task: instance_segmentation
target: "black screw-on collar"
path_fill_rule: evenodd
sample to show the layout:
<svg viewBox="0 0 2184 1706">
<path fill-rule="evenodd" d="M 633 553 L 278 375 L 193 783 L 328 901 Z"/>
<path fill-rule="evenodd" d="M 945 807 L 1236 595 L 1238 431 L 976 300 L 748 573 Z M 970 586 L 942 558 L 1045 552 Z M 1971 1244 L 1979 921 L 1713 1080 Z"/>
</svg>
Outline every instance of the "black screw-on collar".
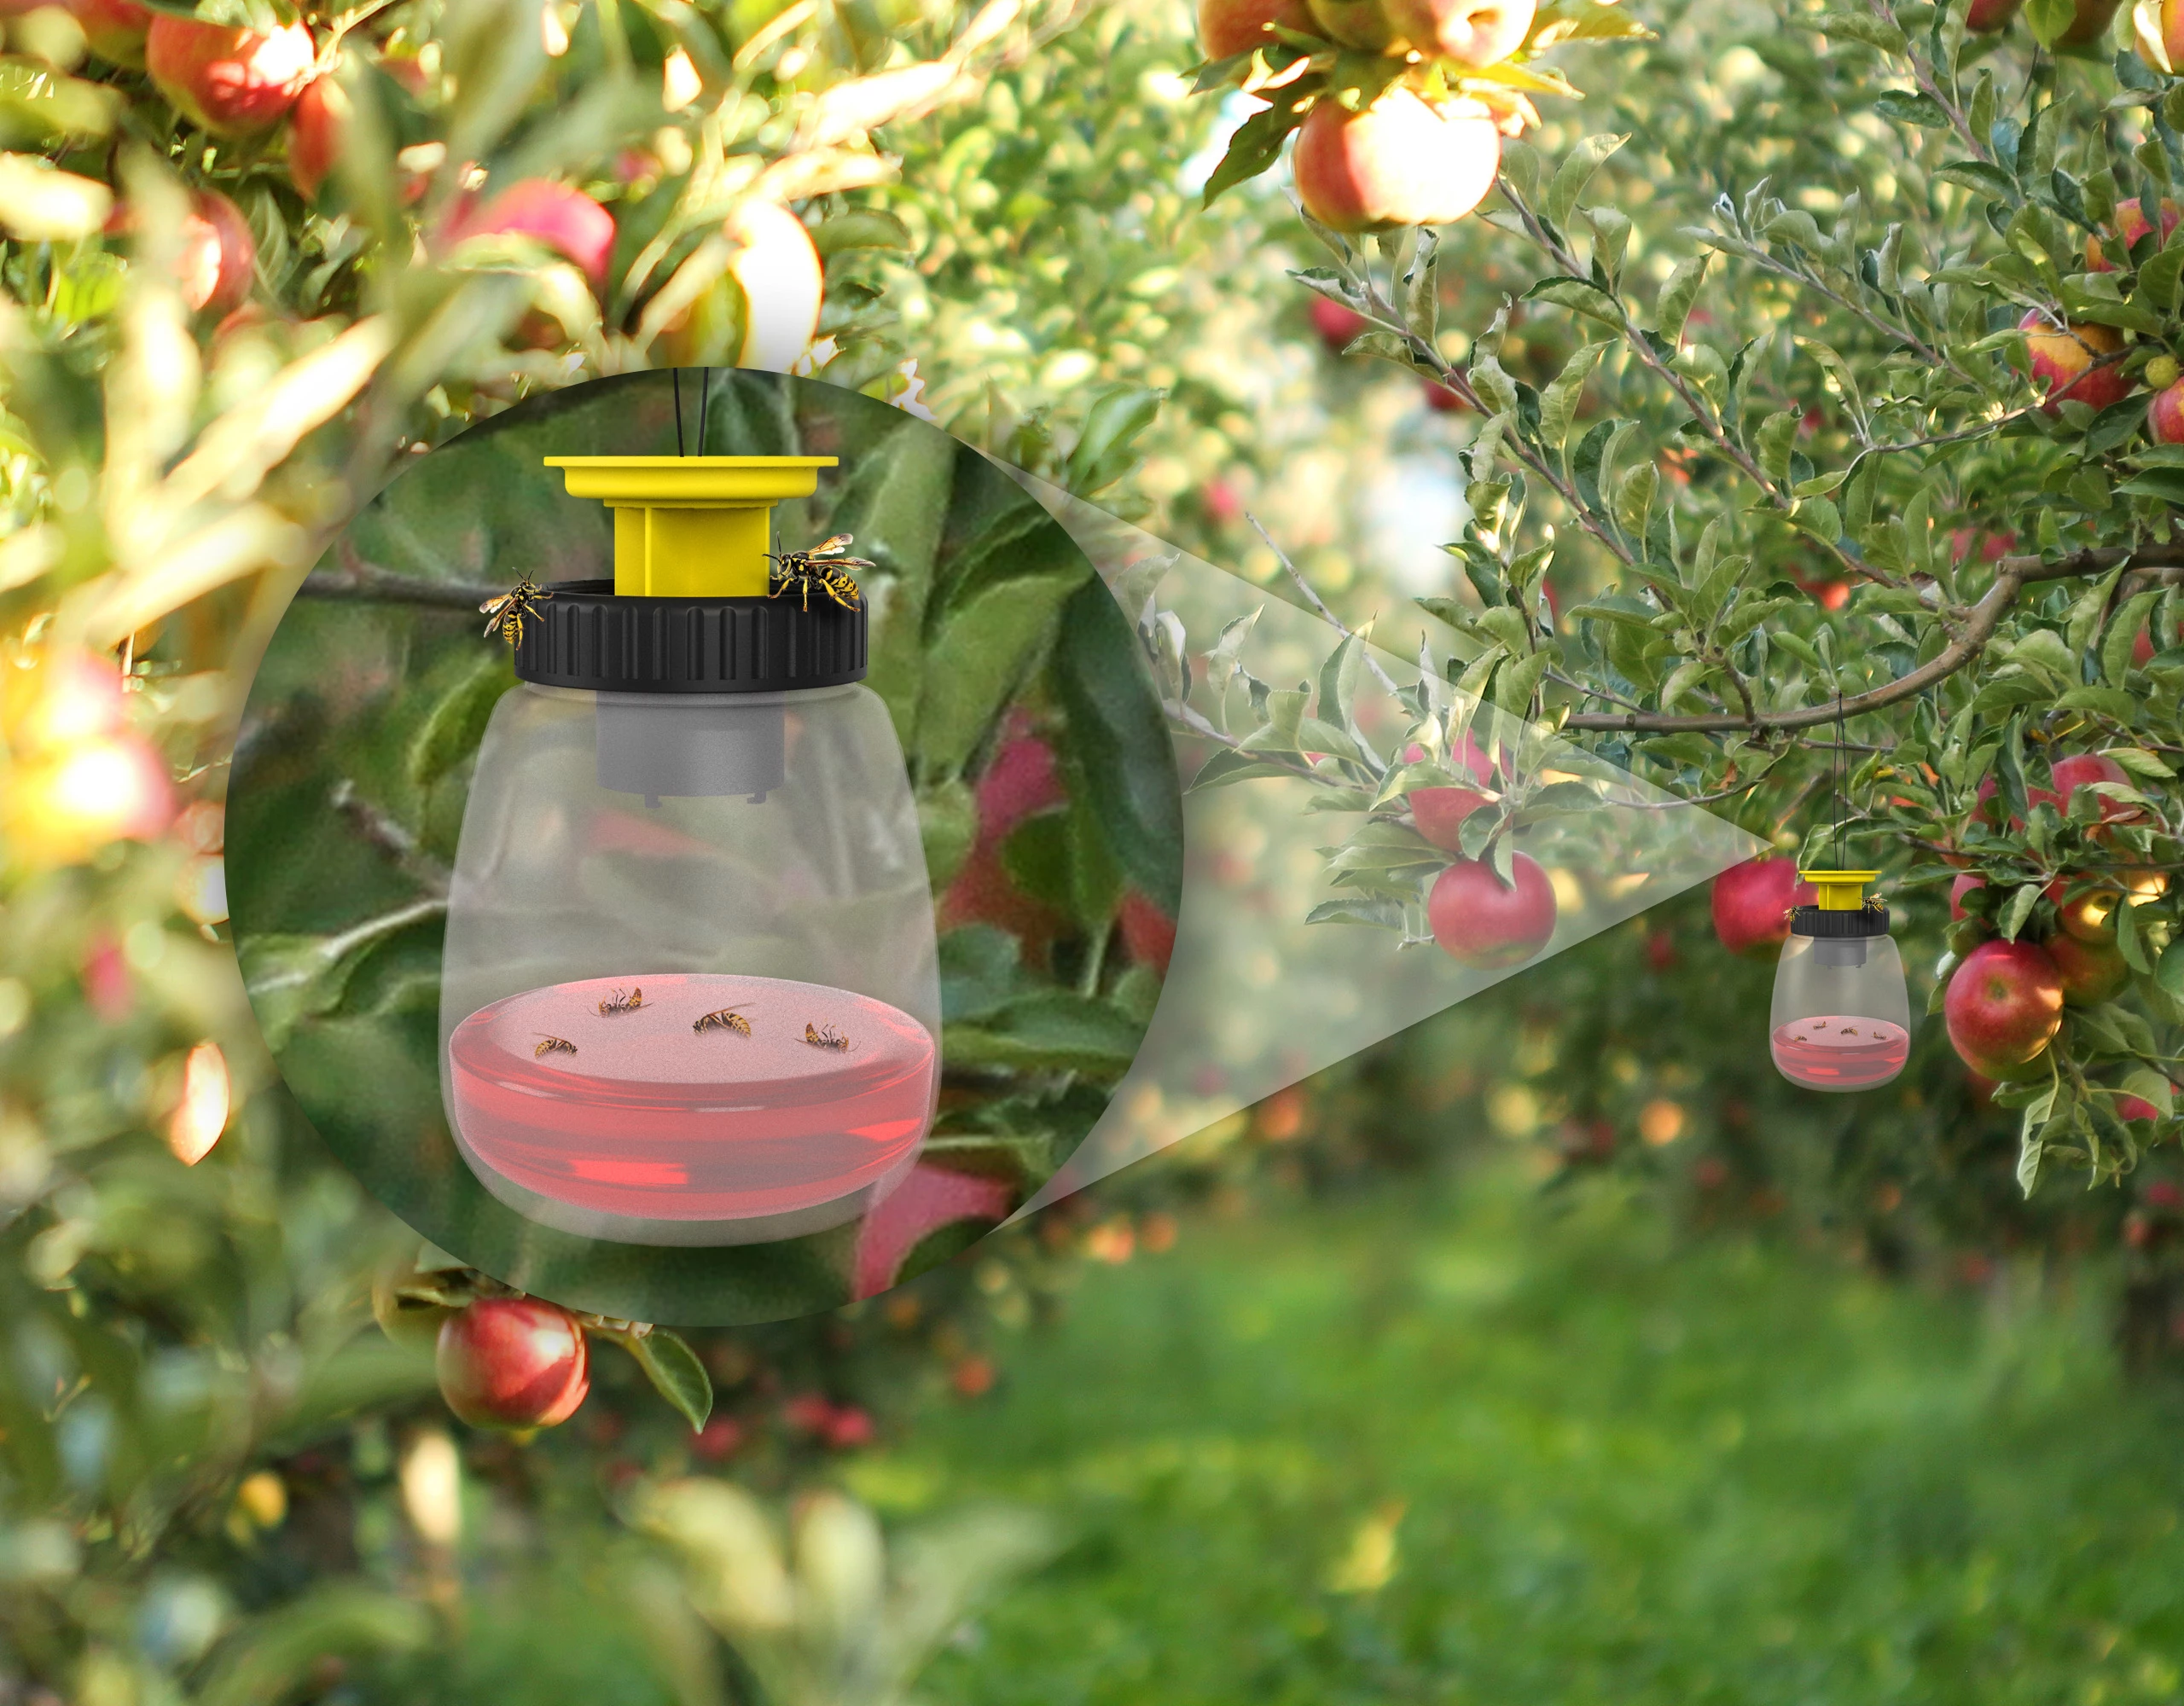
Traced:
<svg viewBox="0 0 2184 1706">
<path fill-rule="evenodd" d="M 802 588 L 781 595 L 700 598 L 616 595 L 611 579 L 554 582 L 524 618 L 514 662 L 517 678 L 542 685 L 616 693 L 707 693 L 793 691 L 836 686 L 863 680 L 868 670 L 868 612 L 863 600 L 853 612 L 813 588 L 807 609 Z"/>
<path fill-rule="evenodd" d="M 1792 908 L 1792 928 L 1795 935 L 1823 939 L 1867 938 L 1886 935 L 1890 930 L 1887 908 L 1876 899 L 1868 899 L 1857 909 L 1825 909 L 1814 904 Z"/>
</svg>

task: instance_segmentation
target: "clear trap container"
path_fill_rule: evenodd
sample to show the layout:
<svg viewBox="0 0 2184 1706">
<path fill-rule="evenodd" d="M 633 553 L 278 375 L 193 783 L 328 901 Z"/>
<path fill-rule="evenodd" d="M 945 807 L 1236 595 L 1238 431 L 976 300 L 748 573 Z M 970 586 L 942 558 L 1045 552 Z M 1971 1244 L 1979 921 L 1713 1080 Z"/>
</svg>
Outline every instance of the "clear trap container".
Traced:
<svg viewBox="0 0 2184 1706">
<path fill-rule="evenodd" d="M 497 705 L 479 750 L 450 891 L 439 1020 L 443 1101 L 461 1152 L 488 1191 L 534 1221 L 580 1235 L 642 1245 L 719 1245 L 799 1237 L 858 1217 L 909 1170 L 930 1128 L 937 1095 L 939 1004 L 933 916 L 915 804 L 888 712 L 865 687 L 867 611 L 819 589 L 767 596 L 767 510 L 775 500 L 811 493 L 824 458 L 557 458 L 575 492 L 616 507 L 615 578 L 553 583 L 524 615 L 514 652 L 519 685 Z"/>
<path fill-rule="evenodd" d="M 1873 872 L 1799 873 L 1819 893 L 1819 904 L 1794 908 L 1791 930 L 1778 964 L 1770 1016 L 1771 1058 L 1784 1076 L 1802 1087 L 1820 1091 L 1853 1092 L 1886 1084 L 1901 1073 L 1909 1056 L 1910 1018 L 1905 977 L 1884 906 L 1864 897 L 1864 887 L 1878 879 Z"/>
</svg>

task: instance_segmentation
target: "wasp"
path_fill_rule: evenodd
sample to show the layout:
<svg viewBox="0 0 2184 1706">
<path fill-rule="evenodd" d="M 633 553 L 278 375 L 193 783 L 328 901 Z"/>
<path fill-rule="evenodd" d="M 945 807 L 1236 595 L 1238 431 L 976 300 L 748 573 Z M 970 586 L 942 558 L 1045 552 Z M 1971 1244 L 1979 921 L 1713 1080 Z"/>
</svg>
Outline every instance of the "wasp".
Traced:
<svg viewBox="0 0 2184 1706">
<path fill-rule="evenodd" d="M 552 598 L 553 594 L 542 589 L 526 577 L 511 591 L 484 601 L 478 608 L 489 618 L 483 632 L 489 638 L 498 628 L 502 638 L 513 646 L 520 642 L 525 617 L 537 615 L 537 604 Z"/>
<path fill-rule="evenodd" d="M 733 1007 L 725 1007 L 700 1017 L 693 1024 L 693 1031 L 701 1034 L 710 1030 L 728 1030 L 746 1037 L 752 1034 L 749 1020 Z"/>
<path fill-rule="evenodd" d="M 860 607 L 862 594 L 856 582 L 844 571 L 849 568 L 874 568 L 873 561 L 842 554 L 853 542 L 853 536 L 845 533 L 834 536 L 809 551 L 766 554 L 773 566 L 770 572 L 768 595 L 775 598 L 793 590 L 800 590 L 804 609 L 809 610 L 809 595 L 815 585 L 845 609 L 854 611 Z"/>
<path fill-rule="evenodd" d="M 807 1021 L 804 1039 L 810 1046 L 831 1050 L 847 1050 L 851 1046 L 849 1039 L 830 1024 L 822 1028 L 815 1027 Z"/>
<path fill-rule="evenodd" d="M 566 1039 L 546 1034 L 539 1034 L 542 1038 L 534 1049 L 534 1058 L 543 1058 L 549 1053 L 565 1053 L 573 1055 L 578 1053 L 577 1047 Z"/>
<path fill-rule="evenodd" d="M 626 995 L 620 989 L 615 989 L 610 996 L 598 1002 L 598 1012 L 602 1016 L 613 1016 L 638 1009 L 643 1007 L 641 987 L 631 989 Z"/>
</svg>

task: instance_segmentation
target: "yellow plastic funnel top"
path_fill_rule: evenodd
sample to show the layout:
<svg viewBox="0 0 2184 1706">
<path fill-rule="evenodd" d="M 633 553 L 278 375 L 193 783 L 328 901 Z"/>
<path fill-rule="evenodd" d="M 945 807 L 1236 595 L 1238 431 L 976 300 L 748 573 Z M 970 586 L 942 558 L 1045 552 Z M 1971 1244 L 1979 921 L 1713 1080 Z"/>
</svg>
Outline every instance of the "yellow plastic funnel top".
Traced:
<svg viewBox="0 0 2184 1706">
<path fill-rule="evenodd" d="M 764 595 L 768 589 L 770 518 L 774 503 L 815 493 L 818 469 L 837 466 L 836 457 L 671 456 L 549 457 L 545 465 L 562 469 L 571 496 L 600 499 L 614 513 L 614 593 L 619 596 L 726 597 Z"/>
<path fill-rule="evenodd" d="M 1799 871 L 1799 880 L 1812 885 L 1818 893 L 1818 907 L 1823 910 L 1857 910 L 1865 904 L 1864 889 L 1879 879 L 1878 871 Z"/>
</svg>

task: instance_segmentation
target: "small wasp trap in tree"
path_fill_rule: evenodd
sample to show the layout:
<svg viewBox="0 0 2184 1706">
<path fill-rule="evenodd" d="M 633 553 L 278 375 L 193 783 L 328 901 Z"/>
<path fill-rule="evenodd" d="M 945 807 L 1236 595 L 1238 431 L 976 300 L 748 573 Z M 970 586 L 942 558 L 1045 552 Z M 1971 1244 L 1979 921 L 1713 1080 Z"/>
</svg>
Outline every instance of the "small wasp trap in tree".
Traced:
<svg viewBox="0 0 2184 1706">
<path fill-rule="evenodd" d="M 1875 1088 L 1896 1078 L 1908 1057 L 1910 1018 L 1905 978 L 1885 906 L 1865 892 L 1879 875 L 1872 870 L 1800 870 L 1798 878 L 1815 890 L 1817 903 L 1794 906 L 1774 987 L 1770 1021 L 1772 1059 L 1786 1079 L 1810 1089 L 1844 1092 Z M 1843 838 L 1841 774 L 1844 756 L 1838 711 L 1835 838 L 1839 859 Z"/>
<path fill-rule="evenodd" d="M 727 1245 L 797 1237 L 859 1216 L 912 1167 L 935 1110 L 938 995 L 933 918 L 915 804 L 887 710 L 866 687 L 868 612 L 842 538 L 801 553 L 769 551 L 772 505 L 813 494 L 827 457 L 551 457 L 574 496 L 600 499 L 613 510 L 613 578 L 522 585 L 483 608 L 513 649 L 518 687 L 500 699 L 484 736 L 461 832 L 446 926 L 440 1027 L 443 1099 L 462 1153 L 492 1194 L 535 1221 L 584 1236 L 644 1244 Z"/>
<path fill-rule="evenodd" d="M 1909 1013 L 1904 974 L 1884 906 L 1863 893 L 1878 872 L 1809 871 L 1798 873 L 1818 891 L 1819 904 L 1796 907 L 1777 970 L 1771 1010 L 1772 1058 L 1783 1076 L 1808 1088 L 1851 1092 L 1887 1083 L 1902 1071 L 1909 1051 Z"/>
</svg>

